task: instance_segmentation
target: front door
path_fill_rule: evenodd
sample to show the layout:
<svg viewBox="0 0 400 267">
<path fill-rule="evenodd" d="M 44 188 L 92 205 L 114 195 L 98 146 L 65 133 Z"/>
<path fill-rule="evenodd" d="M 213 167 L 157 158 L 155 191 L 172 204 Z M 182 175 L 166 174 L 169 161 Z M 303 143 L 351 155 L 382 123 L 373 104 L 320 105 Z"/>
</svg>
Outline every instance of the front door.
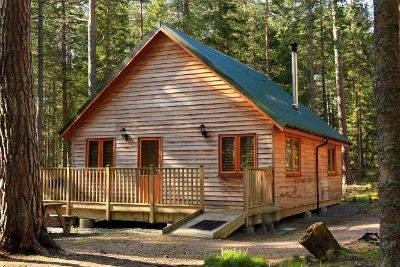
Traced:
<svg viewBox="0 0 400 267">
<path fill-rule="evenodd" d="M 157 137 L 153 138 L 145 138 L 139 138 L 139 155 L 138 164 L 141 169 L 140 186 L 140 199 L 142 199 L 144 203 L 148 203 L 149 199 L 148 192 L 149 194 L 149 177 L 151 180 L 150 174 L 150 170 L 147 168 L 157 168 L 161 167 L 162 158 L 161 157 L 162 153 L 161 138 Z M 154 191 L 154 195 L 153 195 L 155 203 L 161 203 L 161 173 L 157 169 L 153 171 Z"/>
</svg>

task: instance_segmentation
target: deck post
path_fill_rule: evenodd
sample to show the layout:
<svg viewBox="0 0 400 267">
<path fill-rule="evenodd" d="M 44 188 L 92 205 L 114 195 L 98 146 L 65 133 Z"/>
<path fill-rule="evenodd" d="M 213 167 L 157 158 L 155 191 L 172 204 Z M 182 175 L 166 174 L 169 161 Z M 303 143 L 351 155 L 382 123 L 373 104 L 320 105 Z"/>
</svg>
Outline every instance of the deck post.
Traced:
<svg viewBox="0 0 400 267">
<path fill-rule="evenodd" d="M 68 164 L 66 170 L 66 215 L 70 215 L 70 194 L 71 176 L 71 171 L 70 164 Z"/>
<path fill-rule="evenodd" d="M 150 223 L 154 223 L 154 169 L 152 166 L 150 169 L 149 186 L 149 202 L 150 208 L 149 221 Z"/>
<path fill-rule="evenodd" d="M 246 226 L 250 225 L 249 224 L 248 212 L 249 206 L 249 167 L 247 166 L 246 165 L 243 174 L 243 211 L 247 212 L 246 213 L 246 217 L 245 222 L 246 220 Z"/>
<path fill-rule="evenodd" d="M 111 218 L 110 213 L 110 190 L 111 180 L 110 182 L 111 176 L 111 169 L 110 165 L 107 165 L 106 170 L 106 219 L 108 222 Z"/>
<path fill-rule="evenodd" d="M 200 210 L 203 211 L 204 211 L 204 165 L 200 165 Z"/>
</svg>

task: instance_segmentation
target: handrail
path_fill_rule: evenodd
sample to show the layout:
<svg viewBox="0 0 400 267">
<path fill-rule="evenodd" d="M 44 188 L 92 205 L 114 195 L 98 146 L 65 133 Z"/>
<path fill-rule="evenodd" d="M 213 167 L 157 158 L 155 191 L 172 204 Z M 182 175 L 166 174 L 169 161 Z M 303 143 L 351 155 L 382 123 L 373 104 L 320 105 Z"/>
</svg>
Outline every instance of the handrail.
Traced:
<svg viewBox="0 0 400 267">
<path fill-rule="evenodd" d="M 271 168 L 261 168 L 245 167 L 243 177 L 243 210 L 248 214 L 250 214 L 250 210 L 274 205 L 274 180 L 272 170 Z"/>
<path fill-rule="evenodd" d="M 42 168 L 40 171 L 43 182 L 43 199 L 49 201 L 65 201 L 67 208 L 67 214 L 70 214 L 71 203 L 81 202 L 92 203 L 103 203 L 106 214 L 105 216 L 107 220 L 111 220 L 111 214 L 110 209 L 111 205 L 126 204 L 140 204 L 150 207 L 150 221 L 154 221 L 154 206 L 160 205 L 173 207 L 180 206 L 194 207 L 204 210 L 204 167 L 196 168 L 125 168 L 117 167 L 95 168 L 78 168 L 69 166 L 64 168 Z"/>
</svg>

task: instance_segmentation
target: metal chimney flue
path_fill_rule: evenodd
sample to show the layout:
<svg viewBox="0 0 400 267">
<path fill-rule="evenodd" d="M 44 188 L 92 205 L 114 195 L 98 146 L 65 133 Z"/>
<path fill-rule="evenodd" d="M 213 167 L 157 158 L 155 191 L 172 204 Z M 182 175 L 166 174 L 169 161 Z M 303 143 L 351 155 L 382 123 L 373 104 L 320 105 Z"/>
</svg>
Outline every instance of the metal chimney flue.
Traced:
<svg viewBox="0 0 400 267">
<path fill-rule="evenodd" d="M 299 109 L 298 100 L 298 75 L 297 56 L 297 49 L 298 43 L 295 42 L 291 44 L 292 50 L 292 81 L 293 97 L 293 101 L 292 106 L 297 110 Z"/>
</svg>

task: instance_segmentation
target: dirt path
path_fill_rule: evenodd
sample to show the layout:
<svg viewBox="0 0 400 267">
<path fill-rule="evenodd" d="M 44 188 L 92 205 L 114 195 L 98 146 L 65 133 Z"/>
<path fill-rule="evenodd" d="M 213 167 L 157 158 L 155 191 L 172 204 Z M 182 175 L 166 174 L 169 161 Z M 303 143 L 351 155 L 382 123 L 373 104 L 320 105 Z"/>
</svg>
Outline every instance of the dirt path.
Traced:
<svg viewBox="0 0 400 267">
<path fill-rule="evenodd" d="M 157 230 L 136 232 L 132 230 L 117 231 L 113 229 L 107 229 L 98 234 L 74 234 L 68 237 L 56 235 L 56 240 L 67 253 L 55 257 L 27 256 L 7 256 L 0 260 L 0 266 L 12 267 L 17 266 L 94 266 L 150 266 L 202 265 L 205 257 L 210 254 L 217 253 L 222 249 L 232 248 L 247 249 L 249 253 L 267 256 L 272 261 L 293 256 L 297 254 L 302 255 L 308 253 L 298 244 L 297 239 L 309 225 L 316 221 L 325 221 L 338 241 L 343 244 L 357 239 L 365 230 L 378 232 L 379 226 L 378 217 L 373 214 L 362 212 L 363 206 L 351 204 L 344 204 L 332 208 L 327 214 L 320 217 L 314 216 L 308 219 L 300 218 L 291 218 L 280 224 L 278 229 L 268 233 L 262 233 L 258 232 L 250 234 L 241 232 L 235 233 L 227 239 L 217 240 L 179 237 L 163 235 Z M 282 229 L 290 230 L 292 231 L 283 231 Z"/>
</svg>

